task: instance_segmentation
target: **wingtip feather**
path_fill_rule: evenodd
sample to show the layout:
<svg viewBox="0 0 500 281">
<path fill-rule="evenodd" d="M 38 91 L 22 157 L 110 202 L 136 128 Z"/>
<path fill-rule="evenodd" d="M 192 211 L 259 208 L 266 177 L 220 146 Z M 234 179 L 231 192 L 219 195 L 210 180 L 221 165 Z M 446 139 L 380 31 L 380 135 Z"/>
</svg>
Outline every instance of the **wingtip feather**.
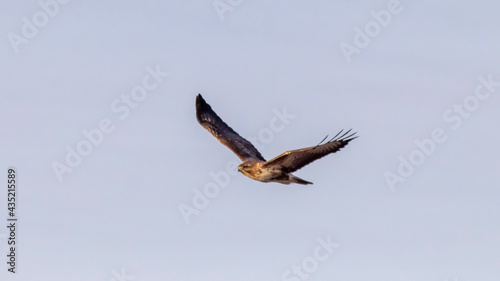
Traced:
<svg viewBox="0 0 500 281">
<path fill-rule="evenodd" d="M 208 105 L 201 95 L 202 94 L 198 94 L 196 98 L 196 114 L 197 120 L 200 124 L 204 121 L 202 117 L 202 115 L 204 112 L 211 111 L 211 109 L 210 105 Z"/>
</svg>

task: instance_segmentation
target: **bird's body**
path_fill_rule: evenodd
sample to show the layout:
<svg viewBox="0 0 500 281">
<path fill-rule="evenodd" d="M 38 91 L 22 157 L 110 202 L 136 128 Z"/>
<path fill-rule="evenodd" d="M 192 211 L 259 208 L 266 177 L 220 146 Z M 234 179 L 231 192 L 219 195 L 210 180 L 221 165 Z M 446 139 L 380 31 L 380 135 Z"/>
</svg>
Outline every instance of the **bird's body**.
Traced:
<svg viewBox="0 0 500 281">
<path fill-rule="evenodd" d="M 249 161 L 242 163 L 239 167 L 239 171 L 249 178 L 259 181 L 264 182 L 276 182 L 284 184 L 296 183 L 305 184 L 312 184 L 312 183 L 301 179 L 291 174 L 286 172 L 281 166 L 270 165 L 266 165 L 267 161 Z"/>
<path fill-rule="evenodd" d="M 239 172 L 252 179 L 263 182 L 276 182 L 284 184 L 296 183 L 301 184 L 313 184 L 290 174 L 293 172 L 314 161 L 338 150 L 346 145 L 354 138 L 354 134 L 348 135 L 350 130 L 344 133 L 340 132 L 328 142 L 311 147 L 288 151 L 268 161 L 267 162 L 260 153 L 250 142 L 243 138 L 225 123 L 212 109 L 199 94 L 196 99 L 196 113 L 198 122 L 223 144 L 233 151 L 243 162 L 238 168 Z"/>
</svg>

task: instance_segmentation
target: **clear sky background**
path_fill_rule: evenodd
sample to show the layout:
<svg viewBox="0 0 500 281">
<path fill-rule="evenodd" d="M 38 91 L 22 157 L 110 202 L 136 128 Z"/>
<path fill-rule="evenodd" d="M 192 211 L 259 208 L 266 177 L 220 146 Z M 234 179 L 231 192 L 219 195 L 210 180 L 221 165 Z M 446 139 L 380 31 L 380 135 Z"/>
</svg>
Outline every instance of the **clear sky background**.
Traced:
<svg viewBox="0 0 500 281">
<path fill-rule="evenodd" d="M 61 1 L 4 1 L 0 10 L 0 93 L 1 154 L 0 213 L 0 280 L 127 280 L 228 280 L 452 281 L 500 280 L 500 25 L 498 1 L 267 1 Z M 266 160 L 292 149 L 315 145 L 324 137 L 352 127 L 360 136 L 341 151 L 317 161 L 294 174 L 315 184 L 310 186 L 261 183 L 235 173 L 239 159 L 198 124 L 195 117 L 195 96 L 199 93 L 231 127 L 258 146 Z M 17 230 L 16 274 L 8 273 L 7 168 L 17 168 Z"/>
</svg>

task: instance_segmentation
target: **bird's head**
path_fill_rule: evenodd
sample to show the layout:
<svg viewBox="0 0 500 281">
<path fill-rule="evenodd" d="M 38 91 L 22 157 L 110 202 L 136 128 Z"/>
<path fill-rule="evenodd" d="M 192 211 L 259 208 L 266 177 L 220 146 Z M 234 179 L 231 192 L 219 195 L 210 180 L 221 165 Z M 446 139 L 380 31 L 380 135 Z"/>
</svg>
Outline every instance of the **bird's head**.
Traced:
<svg viewBox="0 0 500 281">
<path fill-rule="evenodd" d="M 249 165 L 247 163 L 243 163 L 239 165 L 238 168 L 238 172 L 240 172 L 244 174 L 247 174 L 248 168 L 249 170 Z"/>
</svg>

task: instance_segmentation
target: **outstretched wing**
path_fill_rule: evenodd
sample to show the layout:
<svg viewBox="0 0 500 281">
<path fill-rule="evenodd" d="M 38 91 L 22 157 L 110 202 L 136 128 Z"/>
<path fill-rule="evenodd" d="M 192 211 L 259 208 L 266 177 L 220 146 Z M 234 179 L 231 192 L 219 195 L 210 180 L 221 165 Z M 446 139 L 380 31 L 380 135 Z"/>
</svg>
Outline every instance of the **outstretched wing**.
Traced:
<svg viewBox="0 0 500 281">
<path fill-rule="evenodd" d="M 294 150 L 288 151 L 268 161 L 264 166 L 269 166 L 280 165 L 288 172 L 293 172 L 307 165 L 316 160 L 339 150 L 346 145 L 352 140 L 356 138 L 355 133 L 348 135 L 351 130 L 346 131 L 343 135 L 341 131 L 329 141 L 323 144 L 318 144 L 317 146 Z"/>
<path fill-rule="evenodd" d="M 242 161 L 257 160 L 265 161 L 265 160 L 256 148 L 247 140 L 242 137 L 231 128 L 214 112 L 209 104 L 208 105 L 199 93 L 196 99 L 196 114 L 198 122 L 223 144 L 235 153 Z"/>
</svg>

